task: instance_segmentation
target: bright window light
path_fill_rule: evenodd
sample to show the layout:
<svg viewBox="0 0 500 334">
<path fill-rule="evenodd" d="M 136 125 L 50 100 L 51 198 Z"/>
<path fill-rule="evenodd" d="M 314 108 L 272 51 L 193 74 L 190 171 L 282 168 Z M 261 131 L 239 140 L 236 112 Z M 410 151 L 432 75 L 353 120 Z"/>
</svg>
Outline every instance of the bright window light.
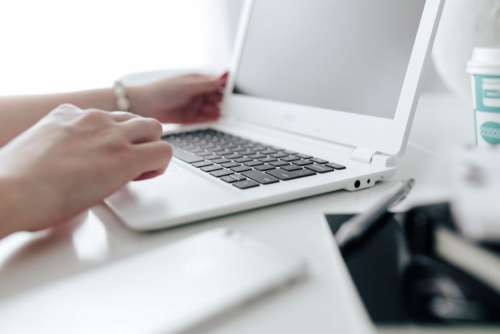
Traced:
<svg viewBox="0 0 500 334">
<path fill-rule="evenodd" d="M 109 86 L 116 79 L 128 73 L 176 68 L 188 68 L 209 65 L 219 66 L 228 62 L 228 48 L 226 44 L 224 8 L 225 0 L 145 0 L 141 1 L 65 0 L 15 0 L 0 3 L 0 38 L 2 45 L 0 56 L 0 95 L 46 93 Z"/>
</svg>

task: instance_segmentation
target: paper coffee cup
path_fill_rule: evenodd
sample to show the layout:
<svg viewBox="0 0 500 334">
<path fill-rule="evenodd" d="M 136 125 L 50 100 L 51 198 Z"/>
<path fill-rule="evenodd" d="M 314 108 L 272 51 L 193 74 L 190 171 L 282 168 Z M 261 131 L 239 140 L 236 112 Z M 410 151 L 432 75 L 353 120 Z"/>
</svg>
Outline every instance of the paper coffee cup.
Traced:
<svg viewBox="0 0 500 334">
<path fill-rule="evenodd" d="M 476 138 L 478 146 L 490 146 L 500 144 L 500 47 L 493 48 L 475 48 L 472 58 L 467 67 L 467 72 L 472 75 L 472 85 L 474 102 Z"/>
</svg>

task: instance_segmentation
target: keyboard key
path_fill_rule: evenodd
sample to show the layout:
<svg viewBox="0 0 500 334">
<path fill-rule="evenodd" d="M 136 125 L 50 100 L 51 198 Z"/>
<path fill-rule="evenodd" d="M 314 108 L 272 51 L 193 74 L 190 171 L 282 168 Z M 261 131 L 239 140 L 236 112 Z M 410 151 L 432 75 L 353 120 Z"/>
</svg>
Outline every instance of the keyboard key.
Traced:
<svg viewBox="0 0 500 334">
<path fill-rule="evenodd" d="M 316 175 L 315 173 L 309 170 L 303 169 L 295 171 L 291 171 L 291 172 L 281 169 L 275 169 L 277 170 L 272 170 L 265 173 L 267 173 L 281 180 L 282 180 L 286 181 L 295 179 L 309 176 Z"/>
<path fill-rule="evenodd" d="M 223 158 L 219 159 L 213 160 L 212 159 L 213 163 L 220 164 L 231 162 L 230 160 Z"/>
<path fill-rule="evenodd" d="M 326 165 L 328 166 L 335 169 L 336 170 L 342 170 L 346 169 L 346 166 L 334 163 L 330 163 Z"/>
<path fill-rule="evenodd" d="M 246 181 L 242 181 L 234 183 L 232 185 L 240 189 L 247 189 L 260 186 L 258 185 L 260 184 L 256 182 L 251 180 L 244 180 Z"/>
<path fill-rule="evenodd" d="M 228 176 L 221 177 L 221 180 L 227 183 L 233 183 L 239 181 L 241 180 L 239 180 L 232 175 L 230 175 Z"/>
<path fill-rule="evenodd" d="M 240 166 L 240 164 L 233 162 L 227 162 L 229 163 L 225 163 L 221 164 L 222 167 L 227 168 L 231 168 Z"/>
<path fill-rule="evenodd" d="M 313 157 L 310 155 L 302 154 L 298 154 L 296 155 L 302 159 L 309 159 Z"/>
<path fill-rule="evenodd" d="M 191 152 L 199 155 L 199 154 L 204 152 L 204 149 L 200 147 L 192 147 L 194 148 L 190 148 L 189 151 Z"/>
<path fill-rule="evenodd" d="M 275 158 L 269 157 L 265 157 L 267 158 L 259 159 L 259 160 L 265 163 L 267 163 L 277 161 L 277 159 Z"/>
<path fill-rule="evenodd" d="M 314 163 L 310 160 L 303 160 L 305 159 L 293 162 L 294 165 L 300 166 L 304 166 L 309 165 Z"/>
<path fill-rule="evenodd" d="M 308 165 L 304 167 L 318 173 L 326 173 L 334 171 L 334 168 L 329 167 L 325 165 L 314 164 L 312 165 Z"/>
<path fill-rule="evenodd" d="M 283 169 L 287 171 L 292 171 L 301 170 L 302 168 L 302 167 L 294 165 L 290 165 L 281 167 Z"/>
<path fill-rule="evenodd" d="M 231 168 L 232 171 L 238 173 L 239 173 L 251 170 L 253 168 L 246 166 L 241 166 L 237 167 Z"/>
<path fill-rule="evenodd" d="M 253 160 L 250 158 L 245 158 L 247 157 L 243 158 L 235 159 L 234 161 L 238 163 L 243 163 L 248 162 Z"/>
<path fill-rule="evenodd" d="M 277 168 L 272 166 L 265 164 L 267 165 L 256 166 L 255 169 L 259 171 L 266 171 L 271 170 Z"/>
<path fill-rule="evenodd" d="M 253 160 L 245 163 L 243 164 L 250 167 L 252 167 L 264 164 L 264 163 L 260 161 Z"/>
<path fill-rule="evenodd" d="M 218 170 L 210 173 L 210 175 L 214 176 L 215 177 L 222 177 L 227 176 L 233 174 L 233 172 L 229 170 L 224 169 L 222 170 Z"/>
<path fill-rule="evenodd" d="M 242 173 L 242 175 L 257 182 L 265 185 L 279 182 L 279 180 L 272 176 L 258 171 L 250 171 Z"/>
<path fill-rule="evenodd" d="M 194 163 L 204 161 L 205 159 L 195 154 L 188 152 L 184 150 L 180 149 L 174 147 L 173 151 L 174 153 L 174 157 L 183 161 L 187 163 Z"/>
<path fill-rule="evenodd" d="M 205 157 L 205 158 L 215 155 L 211 152 L 204 152 L 196 154 L 201 157 Z"/>
<path fill-rule="evenodd" d="M 218 158 L 222 158 L 214 154 L 212 154 L 212 155 L 204 157 L 206 161 L 207 160 L 211 160 L 210 161 L 214 160 Z"/>
<path fill-rule="evenodd" d="M 222 169 L 222 167 L 217 165 L 211 165 L 213 166 L 209 166 L 201 168 L 202 171 L 207 172 L 211 172 Z"/>
<path fill-rule="evenodd" d="M 288 154 L 281 152 L 277 152 L 279 153 L 273 154 L 270 156 L 276 158 L 281 158 L 289 156 L 288 155 Z"/>
<path fill-rule="evenodd" d="M 267 156 L 260 154 L 254 154 L 256 155 L 251 155 L 247 157 L 258 160 L 263 159 L 265 159 Z"/>
<path fill-rule="evenodd" d="M 289 163 L 282 161 L 274 161 L 276 162 L 272 162 L 269 164 L 275 167 L 280 167 L 284 166 L 289 165 Z"/>
<path fill-rule="evenodd" d="M 277 151 L 270 149 L 266 149 L 260 152 L 260 153 L 264 155 L 269 155 L 278 153 L 277 152 Z"/>
<path fill-rule="evenodd" d="M 232 175 L 230 176 L 232 177 L 238 181 L 243 181 L 247 179 L 241 175 L 237 174 Z"/>
<path fill-rule="evenodd" d="M 216 149 L 211 150 L 214 152 L 221 155 L 229 153 L 232 153 L 225 148 L 227 147 L 220 147 Z"/>
<path fill-rule="evenodd" d="M 244 157 L 242 155 L 233 153 L 233 154 L 228 155 L 224 156 L 224 158 L 232 160 Z"/>
<path fill-rule="evenodd" d="M 213 164 L 212 162 L 207 161 L 203 161 L 201 162 L 193 163 L 192 165 L 197 168 L 199 168 L 209 166 Z"/>
<path fill-rule="evenodd" d="M 318 158 L 312 158 L 311 160 L 316 163 L 320 164 L 324 164 L 329 163 L 327 162 L 329 161 Z"/>
<path fill-rule="evenodd" d="M 293 155 L 289 155 L 289 156 L 281 158 L 281 160 L 287 162 L 291 162 L 296 161 L 300 159 L 298 156 Z"/>
</svg>

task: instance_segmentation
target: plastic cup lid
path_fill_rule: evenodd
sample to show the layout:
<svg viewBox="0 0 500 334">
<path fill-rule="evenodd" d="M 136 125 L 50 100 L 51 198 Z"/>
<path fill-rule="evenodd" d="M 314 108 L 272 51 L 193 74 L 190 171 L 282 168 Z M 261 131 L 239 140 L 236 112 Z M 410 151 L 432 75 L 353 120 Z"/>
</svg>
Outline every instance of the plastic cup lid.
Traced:
<svg viewBox="0 0 500 334">
<path fill-rule="evenodd" d="M 496 74 L 500 76 L 500 46 L 496 47 L 487 47 L 475 48 L 473 54 L 472 58 L 467 67 L 467 72 L 473 74 Z"/>
</svg>

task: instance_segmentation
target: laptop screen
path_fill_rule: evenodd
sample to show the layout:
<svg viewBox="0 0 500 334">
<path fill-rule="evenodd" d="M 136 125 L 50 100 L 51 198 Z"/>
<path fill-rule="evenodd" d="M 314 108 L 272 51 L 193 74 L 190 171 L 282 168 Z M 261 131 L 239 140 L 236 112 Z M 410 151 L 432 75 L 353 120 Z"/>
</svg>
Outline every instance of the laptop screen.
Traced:
<svg viewBox="0 0 500 334">
<path fill-rule="evenodd" d="M 290 1 L 276 0 L 255 0 L 237 75 L 234 93 L 277 101 L 386 118 L 394 117 L 424 7 L 426 0 L 294 0 Z"/>
</svg>

